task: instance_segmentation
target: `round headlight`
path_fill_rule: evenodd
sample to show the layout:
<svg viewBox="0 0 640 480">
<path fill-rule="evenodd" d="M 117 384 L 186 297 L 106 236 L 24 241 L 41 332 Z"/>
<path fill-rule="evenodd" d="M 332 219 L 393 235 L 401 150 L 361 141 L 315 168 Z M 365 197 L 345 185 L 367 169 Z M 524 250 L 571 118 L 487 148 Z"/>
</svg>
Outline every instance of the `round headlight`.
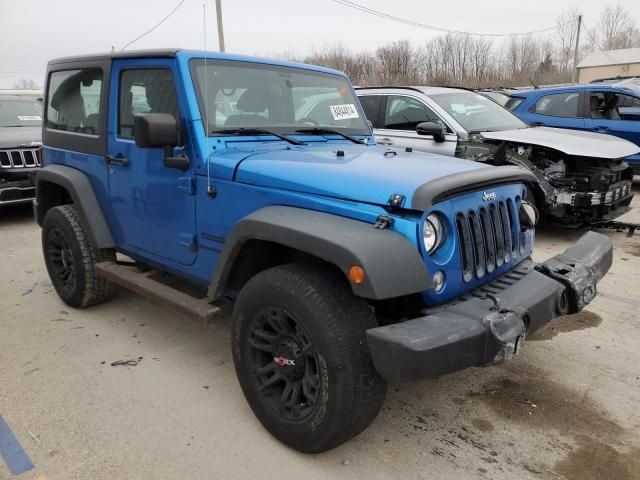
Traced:
<svg viewBox="0 0 640 480">
<path fill-rule="evenodd" d="M 425 248 L 429 254 L 433 253 L 441 244 L 444 238 L 444 231 L 442 223 L 436 214 L 430 214 L 426 219 L 423 225 L 423 239 Z"/>
</svg>

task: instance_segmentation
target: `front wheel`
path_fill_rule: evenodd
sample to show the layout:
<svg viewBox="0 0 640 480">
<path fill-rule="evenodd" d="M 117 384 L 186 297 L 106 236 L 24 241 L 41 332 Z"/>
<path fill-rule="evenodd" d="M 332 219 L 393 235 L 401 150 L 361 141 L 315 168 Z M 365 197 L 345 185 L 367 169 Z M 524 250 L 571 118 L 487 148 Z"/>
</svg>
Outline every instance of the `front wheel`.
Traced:
<svg viewBox="0 0 640 480">
<path fill-rule="evenodd" d="M 383 404 L 386 384 L 373 367 L 364 332 L 376 326 L 375 316 L 365 301 L 354 296 L 343 277 L 339 273 L 314 265 L 291 264 L 272 268 L 258 274 L 248 282 L 239 295 L 235 308 L 232 347 L 237 376 L 250 407 L 267 430 L 282 442 L 299 451 L 310 453 L 322 452 L 338 446 L 364 430 L 376 417 Z"/>
</svg>

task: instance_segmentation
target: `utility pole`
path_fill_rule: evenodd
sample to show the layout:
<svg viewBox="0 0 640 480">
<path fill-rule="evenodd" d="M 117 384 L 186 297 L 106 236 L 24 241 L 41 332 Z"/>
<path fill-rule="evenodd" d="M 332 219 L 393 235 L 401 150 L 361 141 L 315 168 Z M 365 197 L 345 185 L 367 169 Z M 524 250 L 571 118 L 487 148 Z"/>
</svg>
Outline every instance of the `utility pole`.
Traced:
<svg viewBox="0 0 640 480">
<path fill-rule="evenodd" d="M 218 32 L 219 52 L 225 52 L 224 36 L 222 19 L 221 0 L 216 0 L 217 27 Z"/>
<path fill-rule="evenodd" d="M 577 66 L 579 46 L 580 39 L 580 35 L 582 19 L 582 15 L 578 15 L 578 21 L 576 37 L 576 41 L 574 51 L 574 61 L 572 79 L 572 83 L 576 83 L 578 79 L 577 72 Z"/>
</svg>

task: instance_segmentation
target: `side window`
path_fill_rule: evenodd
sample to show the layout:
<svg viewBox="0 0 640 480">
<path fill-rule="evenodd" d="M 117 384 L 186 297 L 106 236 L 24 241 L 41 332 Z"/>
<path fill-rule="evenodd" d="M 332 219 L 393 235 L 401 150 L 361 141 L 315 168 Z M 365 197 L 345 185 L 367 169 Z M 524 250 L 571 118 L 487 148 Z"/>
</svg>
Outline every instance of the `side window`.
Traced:
<svg viewBox="0 0 640 480">
<path fill-rule="evenodd" d="M 384 128 L 389 129 L 415 131 L 417 124 L 424 122 L 433 122 L 446 128 L 446 124 L 428 107 L 423 103 L 416 99 L 404 96 L 388 96 L 384 118 Z"/>
<path fill-rule="evenodd" d="M 103 74 L 101 69 L 82 69 L 53 72 L 50 77 L 49 82 L 47 112 L 47 127 L 56 130 L 93 135 L 99 134 L 100 128 L 100 116 L 102 82 Z"/>
<path fill-rule="evenodd" d="M 619 107 L 628 107 L 639 108 L 640 106 L 640 98 L 634 97 L 627 95 L 622 94 L 618 94 L 618 97 L 620 97 Z"/>
<path fill-rule="evenodd" d="M 543 115 L 576 118 L 578 115 L 578 103 L 579 93 L 575 92 L 571 92 L 567 93 L 561 93 L 542 96 L 534 105 L 530 110 L 531 112 Z"/>
<path fill-rule="evenodd" d="M 614 120 L 636 120 L 640 115 L 640 99 L 624 94 L 609 92 L 600 92 L 592 91 L 590 94 L 590 110 L 591 118 Z"/>
<path fill-rule="evenodd" d="M 180 118 L 175 84 L 171 70 L 164 68 L 152 68 L 148 69 L 129 69 L 122 71 L 120 79 L 119 102 L 118 136 L 126 138 L 134 138 L 134 116 L 139 113 L 168 113 L 173 115 L 178 122 Z"/>
<path fill-rule="evenodd" d="M 382 99 L 382 95 L 366 95 L 359 97 L 360 102 L 364 110 L 367 119 L 371 121 L 374 127 L 375 128 L 379 128 L 379 113 Z"/>
<path fill-rule="evenodd" d="M 505 104 L 504 107 L 508 109 L 513 111 L 514 110 L 524 101 L 524 98 L 520 97 L 510 97 Z"/>
</svg>

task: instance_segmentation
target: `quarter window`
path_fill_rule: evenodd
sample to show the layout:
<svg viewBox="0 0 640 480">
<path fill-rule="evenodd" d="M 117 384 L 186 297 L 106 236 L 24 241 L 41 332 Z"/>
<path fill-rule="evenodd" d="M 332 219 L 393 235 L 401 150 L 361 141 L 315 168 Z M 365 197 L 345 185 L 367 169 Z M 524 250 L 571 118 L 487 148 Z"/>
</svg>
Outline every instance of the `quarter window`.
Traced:
<svg viewBox="0 0 640 480">
<path fill-rule="evenodd" d="M 99 69 L 83 69 L 53 72 L 50 77 L 49 84 L 49 94 L 47 108 L 47 127 L 56 130 L 93 135 L 97 135 L 100 130 L 100 116 L 103 72 Z"/>
<path fill-rule="evenodd" d="M 384 122 L 384 128 L 389 129 L 415 131 L 417 124 L 424 122 L 433 122 L 445 128 L 446 124 L 428 107 L 423 103 L 416 99 L 404 96 L 389 96 L 387 99 Z"/>
<path fill-rule="evenodd" d="M 576 92 L 571 92 L 567 93 L 562 93 L 546 95 L 537 100 L 531 112 L 543 115 L 576 118 L 578 115 L 578 102 L 579 94 Z"/>
<path fill-rule="evenodd" d="M 640 98 L 634 97 L 627 95 L 622 94 L 618 94 L 619 99 L 620 97 L 619 107 L 629 107 L 636 108 L 640 107 Z"/>
<path fill-rule="evenodd" d="M 134 138 L 134 118 L 137 113 L 169 113 L 179 122 L 179 110 L 175 85 L 172 73 L 169 69 L 158 68 L 152 69 L 129 69 L 122 72 L 120 80 L 118 136 L 126 138 Z"/>
</svg>

